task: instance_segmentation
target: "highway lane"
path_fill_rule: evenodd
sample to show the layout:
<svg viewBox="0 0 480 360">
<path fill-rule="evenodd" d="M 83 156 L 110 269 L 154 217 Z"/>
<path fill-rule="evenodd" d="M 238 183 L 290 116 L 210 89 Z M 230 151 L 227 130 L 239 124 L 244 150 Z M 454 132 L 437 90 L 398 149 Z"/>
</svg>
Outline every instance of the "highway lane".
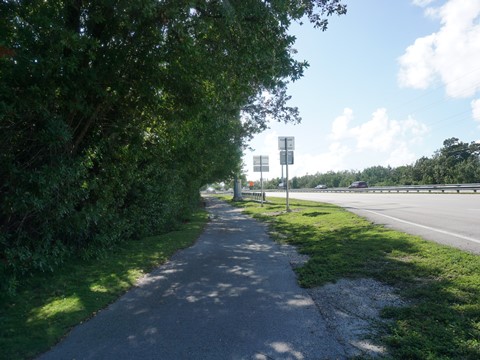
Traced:
<svg viewBox="0 0 480 360">
<path fill-rule="evenodd" d="M 393 229 L 420 236 L 425 239 L 452 246 L 467 251 L 480 254 L 480 195 L 476 194 L 438 194 L 394 193 L 301 193 L 292 192 L 288 195 L 292 199 L 302 199 L 336 204 L 372 221 L 377 224 L 381 224 Z M 269 192 L 266 197 L 285 197 L 285 192 Z"/>
</svg>

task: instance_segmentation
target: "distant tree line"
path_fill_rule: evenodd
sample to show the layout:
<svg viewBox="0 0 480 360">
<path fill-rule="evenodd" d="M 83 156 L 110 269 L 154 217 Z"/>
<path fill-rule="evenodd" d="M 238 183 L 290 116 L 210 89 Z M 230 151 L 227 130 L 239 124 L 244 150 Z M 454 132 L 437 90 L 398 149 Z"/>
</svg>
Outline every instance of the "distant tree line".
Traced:
<svg viewBox="0 0 480 360">
<path fill-rule="evenodd" d="M 473 142 L 469 143 L 462 142 L 457 138 L 453 137 L 443 141 L 443 147 L 435 152 L 431 158 L 424 157 L 420 158 L 413 164 L 393 168 L 389 166 L 375 166 L 367 168 L 361 171 L 349 170 L 334 172 L 319 173 L 312 175 L 306 175 L 292 178 L 290 184 L 291 188 L 313 188 L 321 183 L 331 188 L 340 187 L 348 187 L 353 181 L 366 181 L 371 186 L 425 185 L 444 184 L 480 183 L 480 143 Z M 273 189 L 278 187 L 281 182 L 280 177 L 264 182 L 264 188 Z M 259 189 L 260 183 L 256 182 L 255 187 Z"/>
<path fill-rule="evenodd" d="M 68 256 L 97 257 L 121 241 L 170 230 L 187 218 L 199 201 L 199 188 L 205 184 L 229 178 L 240 171 L 242 148 L 250 137 L 266 128 L 268 119 L 294 123 L 300 120 L 297 108 L 288 107 L 287 83 L 299 79 L 308 64 L 294 59 L 294 37 L 288 34 L 289 24 L 307 19 L 322 30 L 326 29 L 328 16 L 347 12 L 339 0 L 287 0 L 175 1 L 88 0 L 44 1 L 5 0 L 0 5 L 0 285 L 11 290 L 23 275 L 32 271 L 56 269 Z"/>
</svg>

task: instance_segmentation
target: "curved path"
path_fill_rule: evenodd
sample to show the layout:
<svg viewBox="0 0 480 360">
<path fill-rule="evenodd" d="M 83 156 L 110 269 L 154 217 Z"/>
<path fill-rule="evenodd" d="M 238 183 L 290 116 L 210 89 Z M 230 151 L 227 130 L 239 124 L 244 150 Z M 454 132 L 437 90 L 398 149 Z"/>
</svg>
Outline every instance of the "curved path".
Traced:
<svg viewBox="0 0 480 360">
<path fill-rule="evenodd" d="M 166 264 L 147 276 L 133 289 L 89 321 L 74 328 L 64 340 L 50 351 L 42 355 L 39 359 L 190 359 L 258 359 L 342 359 L 348 356 L 344 348 L 327 329 L 325 321 L 307 292 L 298 286 L 287 257 L 267 235 L 265 226 L 216 199 L 210 198 L 207 205 L 213 219 L 194 246 L 178 253 Z"/>
</svg>

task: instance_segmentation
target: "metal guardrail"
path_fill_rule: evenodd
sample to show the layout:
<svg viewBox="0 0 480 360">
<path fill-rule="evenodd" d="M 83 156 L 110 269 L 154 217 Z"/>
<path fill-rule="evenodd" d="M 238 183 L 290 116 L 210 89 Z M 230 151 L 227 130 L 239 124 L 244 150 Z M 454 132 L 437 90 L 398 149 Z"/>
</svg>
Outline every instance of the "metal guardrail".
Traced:
<svg viewBox="0 0 480 360">
<path fill-rule="evenodd" d="M 255 200 L 260 201 L 262 200 L 262 193 L 259 191 L 242 191 L 242 197 L 247 198 L 251 198 Z M 263 201 L 265 201 L 266 200 L 265 193 L 264 191 L 263 193 Z"/>
<path fill-rule="evenodd" d="M 343 193 L 350 192 L 354 193 L 363 192 L 369 192 L 390 193 L 394 192 L 398 193 L 402 192 L 409 193 L 418 193 L 422 192 L 433 193 L 449 193 L 453 192 L 457 193 L 466 192 L 471 192 L 475 193 L 480 192 L 480 183 L 476 183 L 474 184 L 457 184 L 435 185 L 422 185 L 400 186 L 387 186 L 363 188 L 338 188 L 316 189 L 307 188 L 299 189 L 288 189 L 292 192 L 334 192 Z M 284 189 L 266 189 L 267 192 L 284 192 Z"/>
</svg>

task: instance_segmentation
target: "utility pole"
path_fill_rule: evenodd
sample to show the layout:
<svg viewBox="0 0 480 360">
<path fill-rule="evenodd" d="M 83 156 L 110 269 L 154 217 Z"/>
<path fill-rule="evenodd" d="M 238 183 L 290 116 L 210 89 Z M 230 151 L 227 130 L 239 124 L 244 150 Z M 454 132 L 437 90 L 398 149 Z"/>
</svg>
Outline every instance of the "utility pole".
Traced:
<svg viewBox="0 0 480 360">
<path fill-rule="evenodd" d="M 234 194 L 233 201 L 241 201 L 243 200 L 242 196 L 241 185 L 241 179 L 239 178 L 237 174 L 235 174 L 234 177 Z"/>
</svg>

